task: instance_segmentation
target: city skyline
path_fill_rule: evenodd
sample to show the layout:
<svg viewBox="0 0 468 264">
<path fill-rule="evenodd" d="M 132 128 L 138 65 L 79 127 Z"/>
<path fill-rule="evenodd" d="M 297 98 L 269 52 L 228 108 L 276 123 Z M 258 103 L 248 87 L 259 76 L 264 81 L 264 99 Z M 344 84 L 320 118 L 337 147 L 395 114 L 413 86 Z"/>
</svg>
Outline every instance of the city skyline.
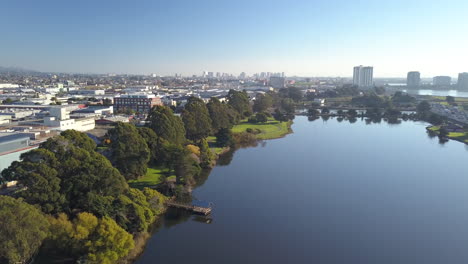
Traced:
<svg viewBox="0 0 468 264">
<path fill-rule="evenodd" d="M 419 70 L 423 77 L 446 75 L 454 77 L 468 69 L 468 55 L 465 51 L 468 41 L 466 34 L 461 34 L 464 29 L 464 14 L 468 8 L 468 3 L 461 1 L 451 1 L 442 3 L 435 1 L 362 1 L 358 3 L 350 3 L 346 1 L 293 1 L 285 5 L 277 1 L 261 1 L 252 2 L 244 1 L 229 2 L 225 1 L 179 2 L 142 1 L 137 4 L 124 1 L 82 1 L 72 4 L 62 1 L 28 2 L 6 1 L 4 14 L 0 18 L 0 22 L 5 25 L 4 34 L 9 39 L 0 43 L 1 50 L 0 61 L 3 66 L 14 66 L 48 72 L 152 74 L 169 75 L 176 73 L 186 76 L 197 75 L 206 70 L 232 73 L 283 72 L 288 76 L 333 76 L 352 77 L 351 68 L 359 64 L 375 66 L 375 77 L 405 77 L 408 71 Z M 19 13 L 23 19 L 16 19 Z"/>
</svg>

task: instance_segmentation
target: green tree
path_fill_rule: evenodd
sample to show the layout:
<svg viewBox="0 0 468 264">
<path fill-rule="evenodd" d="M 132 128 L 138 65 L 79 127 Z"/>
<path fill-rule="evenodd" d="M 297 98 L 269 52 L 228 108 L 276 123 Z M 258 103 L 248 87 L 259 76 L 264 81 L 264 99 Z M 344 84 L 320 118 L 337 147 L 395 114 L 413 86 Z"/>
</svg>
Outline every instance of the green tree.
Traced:
<svg viewBox="0 0 468 264">
<path fill-rule="evenodd" d="M 231 129 L 226 128 L 222 128 L 215 134 L 216 138 L 216 145 L 219 147 L 224 147 L 233 145 L 234 142 Z"/>
<path fill-rule="evenodd" d="M 455 102 L 455 97 L 451 96 L 446 96 L 446 101 L 450 104 L 456 103 Z"/>
<path fill-rule="evenodd" d="M 73 130 L 68 130 L 61 132 L 61 134 L 60 135 L 72 142 L 75 146 L 86 149 L 88 151 L 92 151 L 96 149 L 96 144 L 87 134 Z"/>
<path fill-rule="evenodd" d="M 0 235 L 2 238 L 0 241 L 0 263 L 26 263 L 37 251 L 46 237 L 47 237 L 48 223 L 42 212 L 33 206 L 19 200 L 5 196 L 0 196 Z"/>
<path fill-rule="evenodd" d="M 450 134 L 449 133 L 443 126 L 441 129 L 440 127 L 439 133 L 439 137 L 446 137 Z"/>
<path fill-rule="evenodd" d="M 203 139 L 199 141 L 198 146 L 200 150 L 200 165 L 204 168 L 206 168 L 211 167 L 212 163 L 212 162 L 214 159 L 215 158 L 209 147 L 209 145 L 206 139 Z"/>
<path fill-rule="evenodd" d="M 4 104 L 6 104 L 7 105 L 12 103 L 14 101 L 10 98 L 8 98 L 4 100 L 3 103 Z"/>
<path fill-rule="evenodd" d="M 268 120 L 268 116 L 264 113 L 257 113 L 255 116 L 257 122 L 260 123 L 266 123 Z"/>
<path fill-rule="evenodd" d="M 114 128 L 109 130 L 107 136 L 110 140 L 111 158 L 112 162 L 127 180 L 136 179 L 146 174 L 148 164 L 150 157 L 150 151 L 145 140 L 134 125 L 118 122 Z"/>
<path fill-rule="evenodd" d="M 91 239 L 87 241 L 85 245 L 88 251 L 87 260 L 89 263 L 104 264 L 113 264 L 120 258 L 125 257 L 134 246 L 134 243 L 132 235 L 128 233 L 123 229 L 117 225 L 115 221 L 107 217 L 103 217 L 100 221 L 91 237 Z"/>
<path fill-rule="evenodd" d="M 128 233 L 122 228 L 112 219 L 108 217 L 98 218 L 92 214 L 85 212 L 78 214 L 76 218 L 70 221 L 66 215 L 60 214 L 57 218 L 49 217 L 51 233 L 49 240 L 52 245 L 63 252 L 66 252 L 76 259 L 82 258 L 87 263 L 109 263 L 107 264 L 116 263 L 120 258 L 125 257 L 134 246 L 132 235 Z"/>
<path fill-rule="evenodd" d="M 209 113 L 207 108 L 205 104 L 201 99 L 194 97 L 190 97 L 188 100 L 182 113 L 182 119 L 186 132 L 186 137 L 191 140 L 198 141 L 202 139 L 207 137 L 211 132 L 211 127 L 212 121 Z"/>
<path fill-rule="evenodd" d="M 229 106 L 220 102 L 218 98 L 214 97 L 212 97 L 206 106 L 208 110 L 212 124 L 211 122 L 213 132 L 215 133 L 219 131 L 220 129 L 225 128 L 231 128 L 234 123 L 231 120 L 230 115 L 230 111 L 232 111 L 229 107 Z"/>
<path fill-rule="evenodd" d="M 12 165 L 3 172 L 4 177 L 8 180 L 16 180 L 29 187 L 19 193 L 19 196 L 25 199 L 29 204 L 38 204 L 45 213 L 54 213 L 61 212 L 66 202 L 65 195 L 60 192 L 61 186 L 61 180 L 58 176 L 58 172 L 56 168 L 58 166 L 58 162 L 53 153 L 45 149 L 36 149 L 21 155 L 22 162 L 14 161 Z"/>
<path fill-rule="evenodd" d="M 273 99 L 271 95 L 267 93 L 263 94 L 260 93 L 256 95 L 253 107 L 253 111 L 256 112 L 264 112 L 268 110 L 269 108 L 273 106 Z"/>
<path fill-rule="evenodd" d="M 247 93 L 244 91 L 236 91 L 231 89 L 228 94 L 227 99 L 228 97 L 228 104 L 232 106 L 240 115 L 243 118 L 247 117 L 251 115 L 252 115 L 252 111 Z"/>
<path fill-rule="evenodd" d="M 418 104 L 417 109 L 418 113 L 422 114 L 426 114 L 426 113 L 430 112 L 431 107 L 429 103 L 430 102 L 428 102 L 424 100 L 425 101 L 422 101 Z"/>
<path fill-rule="evenodd" d="M 137 130 L 141 136 L 145 141 L 149 149 L 150 153 L 150 159 L 149 163 L 153 164 L 157 164 L 158 163 L 158 159 L 161 157 L 162 145 L 168 142 L 158 136 L 153 130 L 147 127 L 141 127 Z"/>
<path fill-rule="evenodd" d="M 299 88 L 295 87 L 290 87 L 288 91 L 288 97 L 297 102 L 301 101 L 303 97 L 303 93 Z"/>
<path fill-rule="evenodd" d="M 288 98 L 286 98 L 281 100 L 281 110 L 285 112 L 290 115 L 294 115 L 295 111 L 295 104 L 293 100 Z"/>
<path fill-rule="evenodd" d="M 318 116 L 320 113 L 317 109 L 313 108 L 309 108 L 311 109 L 308 109 L 308 116 Z"/>
<path fill-rule="evenodd" d="M 186 141 L 185 136 L 185 131 L 184 124 L 179 117 L 174 115 L 173 111 L 169 107 L 163 106 L 154 106 L 150 112 L 147 119 L 150 122 L 149 127 L 160 137 L 172 143 L 180 145 Z"/>
</svg>

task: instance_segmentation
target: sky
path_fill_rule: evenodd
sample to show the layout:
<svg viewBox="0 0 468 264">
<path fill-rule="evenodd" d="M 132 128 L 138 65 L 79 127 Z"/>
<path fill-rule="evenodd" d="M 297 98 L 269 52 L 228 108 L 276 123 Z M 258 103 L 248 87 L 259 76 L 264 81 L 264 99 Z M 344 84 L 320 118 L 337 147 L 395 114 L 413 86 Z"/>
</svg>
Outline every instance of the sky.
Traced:
<svg viewBox="0 0 468 264">
<path fill-rule="evenodd" d="M 289 76 L 351 76 L 353 65 L 374 65 L 374 77 L 404 77 L 408 71 L 420 71 L 423 78 L 438 75 L 457 76 L 459 72 L 468 72 L 468 1 L 464 0 L 397 0 L 387 1 L 353 0 L 290 0 L 286 1 L 268 0 L 85 0 L 76 1 L 56 0 L 0 0 L 1 11 L 0 20 L 0 66 L 11 66 L 50 72 L 103 73 L 119 73 L 172 75 L 176 73 L 185 75 L 200 74 L 204 71 L 225 72 L 236 74 L 262 72 L 284 72 Z"/>
</svg>

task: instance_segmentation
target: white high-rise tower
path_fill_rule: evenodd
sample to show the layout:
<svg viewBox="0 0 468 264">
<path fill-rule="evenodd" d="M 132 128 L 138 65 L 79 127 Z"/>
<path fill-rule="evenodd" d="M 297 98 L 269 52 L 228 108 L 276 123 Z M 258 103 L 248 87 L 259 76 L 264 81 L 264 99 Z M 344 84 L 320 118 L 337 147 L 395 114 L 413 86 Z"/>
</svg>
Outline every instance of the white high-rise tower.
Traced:
<svg viewBox="0 0 468 264">
<path fill-rule="evenodd" d="M 372 87 L 374 83 L 373 82 L 373 67 L 367 66 L 367 67 L 360 65 L 362 66 L 358 66 L 354 67 L 353 82 L 353 84 L 358 86 L 359 87 Z"/>
</svg>

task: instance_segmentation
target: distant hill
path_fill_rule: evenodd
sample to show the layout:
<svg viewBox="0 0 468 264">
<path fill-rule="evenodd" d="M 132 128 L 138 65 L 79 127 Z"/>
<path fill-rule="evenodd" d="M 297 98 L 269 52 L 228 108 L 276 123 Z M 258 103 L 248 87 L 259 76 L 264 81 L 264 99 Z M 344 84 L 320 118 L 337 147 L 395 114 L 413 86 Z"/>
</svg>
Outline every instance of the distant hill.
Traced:
<svg viewBox="0 0 468 264">
<path fill-rule="evenodd" d="M 18 67 L 6 67 L 0 66 L 0 73 L 39 73 L 38 71 L 27 69 L 22 68 Z"/>
</svg>

